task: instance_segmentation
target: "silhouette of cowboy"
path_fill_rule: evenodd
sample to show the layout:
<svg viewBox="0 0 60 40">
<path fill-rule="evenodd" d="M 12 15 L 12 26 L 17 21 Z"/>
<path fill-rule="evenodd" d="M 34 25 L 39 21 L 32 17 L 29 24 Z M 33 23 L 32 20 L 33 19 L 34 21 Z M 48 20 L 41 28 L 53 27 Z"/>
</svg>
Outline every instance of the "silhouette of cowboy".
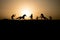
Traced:
<svg viewBox="0 0 60 40">
<path fill-rule="evenodd" d="M 11 17 L 12 21 L 14 19 L 15 15 L 14 13 Z"/>
<path fill-rule="evenodd" d="M 33 14 L 31 14 L 30 18 L 33 19 Z"/>
</svg>

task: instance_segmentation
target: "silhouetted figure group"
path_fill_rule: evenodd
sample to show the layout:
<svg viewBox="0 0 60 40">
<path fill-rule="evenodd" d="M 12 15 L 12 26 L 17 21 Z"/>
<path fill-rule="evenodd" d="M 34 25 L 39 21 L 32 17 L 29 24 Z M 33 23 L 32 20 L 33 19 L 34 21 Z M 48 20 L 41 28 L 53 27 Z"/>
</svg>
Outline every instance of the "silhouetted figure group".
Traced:
<svg viewBox="0 0 60 40">
<path fill-rule="evenodd" d="M 26 14 L 23 14 L 25 15 L 15 18 L 18 19 L 25 19 Z M 13 21 L 15 16 L 17 16 L 13 14 L 11 17 L 11 18 Z M 31 14 L 30 18 L 33 19 L 33 14 Z"/>
<path fill-rule="evenodd" d="M 40 16 L 41 17 L 36 17 L 36 21 L 37 20 L 40 18 L 42 19 L 40 20 L 52 20 L 52 18 L 53 17 L 49 16 L 49 19 L 48 18 L 43 15 L 45 14 L 41 14 Z M 18 19 L 25 19 L 26 14 L 23 14 L 25 15 L 15 18 Z M 12 21 L 16 15 L 13 14 L 11 17 Z M 30 19 L 33 20 L 33 14 L 31 14 Z"/>
</svg>

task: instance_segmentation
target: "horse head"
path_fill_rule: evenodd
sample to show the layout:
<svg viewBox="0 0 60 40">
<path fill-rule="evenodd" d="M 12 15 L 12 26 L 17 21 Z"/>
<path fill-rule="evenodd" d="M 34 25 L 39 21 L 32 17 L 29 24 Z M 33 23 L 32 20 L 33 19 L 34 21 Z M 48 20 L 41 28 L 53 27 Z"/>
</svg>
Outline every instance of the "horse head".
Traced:
<svg viewBox="0 0 60 40">
<path fill-rule="evenodd" d="M 26 16 L 26 14 L 22 15 L 25 16 Z"/>
</svg>

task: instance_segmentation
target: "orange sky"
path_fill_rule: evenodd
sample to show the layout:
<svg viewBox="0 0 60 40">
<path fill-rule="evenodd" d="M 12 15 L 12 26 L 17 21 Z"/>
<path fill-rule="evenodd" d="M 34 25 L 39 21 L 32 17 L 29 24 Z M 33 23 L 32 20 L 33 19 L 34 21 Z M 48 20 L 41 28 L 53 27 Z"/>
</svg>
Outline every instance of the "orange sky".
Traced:
<svg viewBox="0 0 60 40">
<path fill-rule="evenodd" d="M 17 17 L 22 15 L 21 11 L 22 9 L 26 9 L 30 10 L 30 13 L 33 13 L 34 17 L 34 20 L 38 15 L 39 17 L 42 12 L 46 17 L 52 16 L 54 20 L 55 19 L 60 19 L 60 0 L 0 0 L 0 19 L 2 19 L 6 18 L 10 19 L 10 18 L 12 14 L 16 14 L 16 18 Z M 30 15 L 30 14 L 29 13 L 29 15 Z"/>
</svg>

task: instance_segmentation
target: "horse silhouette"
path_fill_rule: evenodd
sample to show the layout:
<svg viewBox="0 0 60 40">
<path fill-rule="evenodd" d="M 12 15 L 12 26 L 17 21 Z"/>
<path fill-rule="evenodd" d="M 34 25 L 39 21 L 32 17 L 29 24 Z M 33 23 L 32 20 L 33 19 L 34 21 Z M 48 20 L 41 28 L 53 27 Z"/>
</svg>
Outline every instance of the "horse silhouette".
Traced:
<svg viewBox="0 0 60 40">
<path fill-rule="evenodd" d="M 25 19 L 25 15 L 26 17 L 25 13 L 24 15 L 17 18 L 18 19 Z"/>
<path fill-rule="evenodd" d="M 48 18 L 46 18 L 42 13 L 41 15 L 41 19 L 48 20 Z"/>
<path fill-rule="evenodd" d="M 11 17 L 11 19 L 14 19 L 15 15 L 13 14 Z"/>
</svg>

